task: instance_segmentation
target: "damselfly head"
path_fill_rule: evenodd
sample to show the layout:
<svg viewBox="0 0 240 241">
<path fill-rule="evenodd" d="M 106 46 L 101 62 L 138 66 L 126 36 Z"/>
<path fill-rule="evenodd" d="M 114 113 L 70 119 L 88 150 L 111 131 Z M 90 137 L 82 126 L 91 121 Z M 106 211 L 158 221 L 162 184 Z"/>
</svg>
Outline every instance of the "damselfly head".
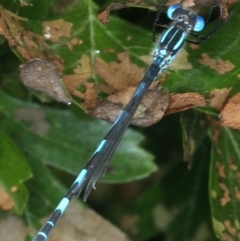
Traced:
<svg viewBox="0 0 240 241">
<path fill-rule="evenodd" d="M 198 32 L 202 30 L 204 28 L 205 24 L 204 19 L 200 16 L 196 15 L 196 13 L 191 10 L 181 8 L 180 5 L 176 4 L 175 5 L 171 5 L 167 10 L 167 14 L 168 18 L 174 20 L 179 21 L 183 21 L 187 24 L 188 22 L 190 30 L 193 30 Z"/>
</svg>

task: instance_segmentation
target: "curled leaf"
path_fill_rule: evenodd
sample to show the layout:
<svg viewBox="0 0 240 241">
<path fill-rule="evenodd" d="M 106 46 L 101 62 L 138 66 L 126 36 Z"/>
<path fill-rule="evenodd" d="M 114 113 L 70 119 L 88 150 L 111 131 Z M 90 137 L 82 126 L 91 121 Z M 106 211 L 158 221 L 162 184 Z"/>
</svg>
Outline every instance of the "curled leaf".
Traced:
<svg viewBox="0 0 240 241">
<path fill-rule="evenodd" d="M 71 100 L 66 91 L 61 80 L 61 78 L 55 66 L 51 63 L 47 61 L 39 59 L 34 59 L 20 66 L 21 74 L 20 72 L 20 77 L 24 85 L 29 89 L 39 91 L 44 93 L 60 102 L 69 103 L 71 103 Z"/>
<path fill-rule="evenodd" d="M 240 129 L 240 104 L 239 106 L 240 100 L 240 94 L 237 94 L 232 97 L 228 99 L 223 108 L 220 115 L 220 123 L 222 126 L 226 126 L 230 127 L 234 129 Z"/>
<path fill-rule="evenodd" d="M 179 94 L 173 93 L 171 94 L 170 95 L 170 101 L 169 106 L 166 112 L 166 115 L 169 114 L 182 111 L 199 106 L 206 106 L 206 102 L 204 96 L 197 93 L 189 93 Z"/>
<path fill-rule="evenodd" d="M 152 125 L 160 120 L 164 115 L 169 103 L 169 95 L 165 92 L 162 91 L 159 87 L 159 83 L 155 82 L 150 87 L 144 96 L 142 101 L 135 114 L 132 120 L 131 124 L 139 126 L 146 127 Z M 121 110 L 126 106 L 133 94 L 136 89 L 135 87 L 131 87 L 124 90 L 116 93 L 110 96 L 95 109 L 91 113 L 92 116 L 109 121 L 110 122 L 114 122 L 120 113 Z"/>
</svg>

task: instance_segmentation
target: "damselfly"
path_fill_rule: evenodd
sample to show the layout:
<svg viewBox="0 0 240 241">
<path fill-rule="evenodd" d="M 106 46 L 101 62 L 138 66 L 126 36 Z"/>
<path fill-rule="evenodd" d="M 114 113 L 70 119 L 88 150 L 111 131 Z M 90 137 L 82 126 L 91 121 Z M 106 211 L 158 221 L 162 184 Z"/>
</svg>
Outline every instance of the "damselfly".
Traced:
<svg viewBox="0 0 240 241">
<path fill-rule="evenodd" d="M 155 48 L 153 52 L 153 61 L 126 107 L 122 110 L 119 116 L 108 133 L 101 142 L 83 170 L 80 173 L 70 188 L 53 213 L 32 241 L 46 241 L 50 233 L 67 207 L 71 199 L 75 194 L 79 195 L 85 187 L 85 192 L 83 198 L 85 202 L 91 191 L 95 186 L 96 182 L 103 176 L 107 168 L 108 164 L 131 121 L 145 93 L 153 81 L 157 78 L 161 71 L 167 67 L 179 51 L 184 45 L 187 35 L 189 34 L 195 37 L 197 36 L 190 31 L 200 32 L 203 29 L 205 24 L 203 18 L 190 9 L 185 9 L 178 5 L 172 5 L 167 10 L 167 16 L 172 20 L 171 24 L 158 40 Z M 198 38 L 198 41 L 190 41 L 192 42 L 199 43 L 206 40 L 210 36 L 218 30 L 222 23 L 226 23 L 227 19 L 220 24 L 216 26 L 209 34 L 204 37 Z"/>
</svg>

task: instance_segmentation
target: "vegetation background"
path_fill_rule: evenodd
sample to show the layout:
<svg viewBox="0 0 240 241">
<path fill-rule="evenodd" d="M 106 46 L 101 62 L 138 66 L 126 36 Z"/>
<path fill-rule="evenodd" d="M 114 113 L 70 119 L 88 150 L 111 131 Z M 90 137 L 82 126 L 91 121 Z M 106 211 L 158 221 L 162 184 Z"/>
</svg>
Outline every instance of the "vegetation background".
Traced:
<svg viewBox="0 0 240 241">
<path fill-rule="evenodd" d="M 239 184 L 240 152 L 239 148 L 240 132 L 229 127 L 239 128 L 238 93 L 240 89 L 240 33 L 239 29 L 240 13 L 240 3 L 234 3 L 229 9 L 237 11 L 223 27 L 207 41 L 196 49 L 187 44 L 183 51 L 183 59 L 179 60 L 187 69 L 177 64 L 164 72 L 164 89 L 170 93 L 188 93 L 193 92 L 204 97 L 207 102 L 207 106 L 165 116 L 161 121 L 147 128 L 130 127 L 115 154 L 106 174 L 85 203 L 73 201 L 51 235 L 48 241 L 89 240 L 127 240 L 126 233 L 131 240 L 209 241 L 214 240 L 240 240 L 240 189 Z M 28 1 L 1 1 L 0 48 L 0 197 L 0 236 L 2 241 L 19 240 L 31 240 L 46 219 L 53 211 L 78 173 L 85 164 L 111 126 L 107 123 L 88 116 L 79 106 L 62 104 L 27 90 L 19 79 L 19 66 L 31 58 L 43 58 L 53 62 L 64 77 L 73 75 L 78 79 L 87 79 L 82 86 L 73 86 L 67 83 L 67 88 L 80 96 L 84 108 L 89 108 L 87 92 L 92 85 L 99 86 L 107 81 L 108 75 L 98 76 L 97 66 L 93 64 L 98 58 L 105 63 L 120 63 L 126 60 L 130 66 L 135 65 L 144 73 L 148 65 L 146 57 L 150 58 L 153 46 L 152 37 L 152 26 L 156 12 L 148 10 L 162 2 L 148 1 L 135 3 L 135 7 L 112 12 L 108 24 L 104 25 L 97 20 L 97 12 L 107 4 L 105 1 L 80 0 L 76 1 L 54 0 Z M 46 21 L 53 22 L 60 19 L 64 22 L 57 22 L 71 31 L 61 35 L 54 40 L 46 39 Z M 126 64 L 121 69 L 120 78 L 124 79 L 127 89 L 131 76 L 127 72 Z M 216 66 L 212 69 L 201 61 L 206 53 Z M 229 116 L 231 121 L 219 123 L 219 113 Z M 218 110 L 211 104 L 214 96 L 218 96 L 217 103 L 223 103 Z M 100 101 L 106 98 L 106 92 L 98 91 L 96 99 Z M 235 105 L 223 113 L 225 100 Z M 211 29 L 218 20 L 213 19 L 204 31 Z M 119 53 L 128 53 L 123 60 L 119 59 Z M 225 73 L 220 71 L 226 67 Z M 115 229 L 114 225 L 123 231 Z M 87 56 L 85 63 L 83 56 Z M 76 39 L 77 43 L 70 41 Z M 228 68 L 230 62 L 232 69 Z"/>
</svg>

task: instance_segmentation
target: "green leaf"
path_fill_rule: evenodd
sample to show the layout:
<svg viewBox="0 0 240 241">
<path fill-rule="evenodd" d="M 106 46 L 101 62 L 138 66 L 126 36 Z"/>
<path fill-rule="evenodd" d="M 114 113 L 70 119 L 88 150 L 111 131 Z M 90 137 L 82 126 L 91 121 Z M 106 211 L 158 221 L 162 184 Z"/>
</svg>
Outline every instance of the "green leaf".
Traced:
<svg viewBox="0 0 240 241">
<path fill-rule="evenodd" d="M 240 220 L 239 206 L 240 204 L 240 196 L 239 179 L 240 175 L 239 171 L 240 167 L 240 151 L 239 147 L 240 137 L 239 132 L 232 130 L 228 128 L 215 128 L 213 141 L 211 163 L 210 188 L 210 197 L 213 223 L 216 234 L 221 240 L 225 240 L 230 239 L 234 241 L 239 240 Z"/>
<path fill-rule="evenodd" d="M 9 135 L 15 135 L 15 139 L 23 150 L 30 155 L 39 160 L 49 165 L 72 174 L 77 175 L 80 170 L 84 167 L 97 145 L 108 131 L 111 126 L 103 121 L 94 120 L 88 117 L 83 113 L 79 113 L 80 119 L 71 112 L 67 110 L 59 110 L 47 108 L 43 108 L 36 105 L 26 103 L 10 97 L 0 91 L 0 108 L 5 117 L 1 122 L 2 126 Z M 120 182 L 127 182 L 139 179 L 147 176 L 156 170 L 156 166 L 152 161 L 152 156 L 139 147 L 138 143 L 144 138 L 133 130 L 129 130 L 123 139 L 122 143 L 115 154 L 104 179 L 105 181 L 113 183 Z"/>
<path fill-rule="evenodd" d="M 3 203 L 2 209 L 5 210 L 11 209 L 14 213 L 18 215 L 22 213 L 28 199 L 28 191 L 23 182 L 32 177 L 31 171 L 22 153 L 12 140 L 6 135 L 1 131 L 0 132 L 0 185 L 9 196 L 11 198 L 5 201 L 11 206 L 5 207 L 2 199 L 2 205 Z"/>
<path fill-rule="evenodd" d="M 27 183 L 30 193 L 29 203 L 26 211 L 29 217 L 28 223 L 32 225 L 35 221 L 34 220 L 47 215 L 53 211 L 59 202 L 66 192 L 66 188 L 64 188 L 60 182 L 49 170 L 46 165 L 39 160 L 30 155 L 29 157 L 31 160 L 30 165 L 34 173 L 34 177 L 29 181 Z"/>
</svg>

